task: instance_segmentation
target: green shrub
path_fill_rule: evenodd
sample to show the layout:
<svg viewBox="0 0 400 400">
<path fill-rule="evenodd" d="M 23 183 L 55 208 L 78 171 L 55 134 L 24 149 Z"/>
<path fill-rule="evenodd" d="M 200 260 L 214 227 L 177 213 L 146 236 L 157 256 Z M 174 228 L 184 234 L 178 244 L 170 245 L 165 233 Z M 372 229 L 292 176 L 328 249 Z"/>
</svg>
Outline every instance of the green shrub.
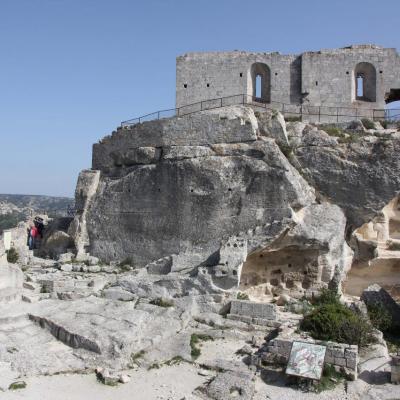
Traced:
<svg viewBox="0 0 400 400">
<path fill-rule="evenodd" d="M 375 124 L 371 120 L 367 118 L 363 118 L 361 121 L 363 125 L 366 129 L 375 129 Z"/>
<path fill-rule="evenodd" d="M 301 329 L 309 332 L 312 337 L 318 340 L 333 341 L 361 346 L 365 346 L 373 341 L 372 331 L 372 327 L 369 321 L 362 315 L 352 311 L 352 310 L 336 301 L 331 303 L 324 303 L 315 308 L 310 314 L 306 315 L 300 325 Z"/>
<path fill-rule="evenodd" d="M 242 292 L 238 292 L 237 295 L 237 300 L 249 300 L 249 298 L 248 294 Z"/>
<path fill-rule="evenodd" d="M 11 263 L 16 263 L 18 261 L 19 257 L 19 255 L 16 249 L 12 247 L 7 251 L 7 261 Z"/>
<path fill-rule="evenodd" d="M 392 324 L 392 317 L 390 313 L 385 308 L 381 303 L 373 303 L 367 305 L 368 315 L 373 326 L 375 328 L 383 332 L 387 331 L 391 328 Z"/>
<path fill-rule="evenodd" d="M 149 300 L 149 304 L 155 305 L 161 307 L 167 308 L 169 307 L 173 307 L 174 305 L 173 301 L 168 299 L 158 298 L 157 298 L 150 301 Z"/>
<path fill-rule="evenodd" d="M 172 358 L 171 359 L 164 362 L 164 365 L 170 366 L 175 365 L 177 365 L 184 361 L 186 361 L 179 355 Z"/>
<path fill-rule="evenodd" d="M 192 334 L 190 339 L 191 355 L 193 359 L 197 359 L 200 356 L 201 352 L 198 346 L 197 345 L 202 341 L 212 341 L 214 340 L 211 336 L 203 334 Z"/>
<path fill-rule="evenodd" d="M 130 367 L 133 367 L 136 363 L 137 365 L 137 361 L 143 357 L 146 351 L 142 350 L 136 353 L 132 353 L 130 357 Z"/>
<path fill-rule="evenodd" d="M 313 391 L 317 393 L 319 393 L 326 390 L 330 390 L 334 388 L 338 383 L 344 379 L 344 376 L 339 372 L 337 372 L 333 366 L 325 363 L 322 375 L 320 381 L 316 383 L 313 387 Z"/>
<path fill-rule="evenodd" d="M 314 304 L 320 305 L 325 304 L 334 304 L 339 303 L 340 305 L 340 296 L 336 291 L 329 289 L 325 289 L 325 288 L 321 290 L 320 295 L 316 298 L 314 300 Z"/>
<path fill-rule="evenodd" d="M 286 116 L 284 117 L 285 121 L 286 122 L 298 122 L 302 120 L 301 116 Z"/>
<path fill-rule="evenodd" d="M 10 384 L 8 388 L 10 390 L 15 390 L 22 389 L 26 388 L 27 385 L 25 381 L 18 381 Z"/>
<path fill-rule="evenodd" d="M 386 120 L 381 120 L 380 123 L 384 129 L 387 129 L 388 127 L 388 121 Z"/>
<path fill-rule="evenodd" d="M 341 128 L 334 126 L 326 126 L 322 128 L 328 135 L 337 137 L 342 135 L 343 134 L 343 130 Z"/>
</svg>

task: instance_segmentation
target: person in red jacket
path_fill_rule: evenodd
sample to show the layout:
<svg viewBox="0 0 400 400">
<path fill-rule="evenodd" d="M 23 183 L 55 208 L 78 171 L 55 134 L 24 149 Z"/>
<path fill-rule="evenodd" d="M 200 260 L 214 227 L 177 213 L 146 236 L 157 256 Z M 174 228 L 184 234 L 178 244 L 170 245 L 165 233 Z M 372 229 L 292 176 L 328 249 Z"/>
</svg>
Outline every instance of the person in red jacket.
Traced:
<svg viewBox="0 0 400 400">
<path fill-rule="evenodd" d="M 36 226 L 34 225 L 32 225 L 30 229 L 29 244 L 29 250 L 33 250 L 35 248 L 36 240 L 36 239 L 38 235 L 38 230 Z"/>
</svg>

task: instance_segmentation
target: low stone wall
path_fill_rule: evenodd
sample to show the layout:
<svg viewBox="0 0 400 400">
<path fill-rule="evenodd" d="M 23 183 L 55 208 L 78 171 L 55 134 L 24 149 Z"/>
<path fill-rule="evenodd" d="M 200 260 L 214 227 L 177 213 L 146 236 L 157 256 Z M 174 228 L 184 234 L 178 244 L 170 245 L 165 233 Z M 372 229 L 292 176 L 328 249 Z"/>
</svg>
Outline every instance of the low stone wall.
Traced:
<svg viewBox="0 0 400 400">
<path fill-rule="evenodd" d="M 293 342 L 298 341 L 316 344 L 326 346 L 326 351 L 324 363 L 332 365 L 341 369 L 348 377 L 348 378 L 353 380 L 357 379 L 357 367 L 359 359 L 358 354 L 358 346 L 354 345 L 342 344 L 334 342 L 325 342 L 316 340 L 309 338 L 280 338 L 279 336 L 275 339 L 271 340 L 263 347 L 260 350 L 253 359 L 252 363 L 258 366 L 262 366 L 264 364 L 278 364 L 287 365 Z"/>
<path fill-rule="evenodd" d="M 231 303 L 231 307 L 230 312 L 227 316 L 228 319 L 235 320 L 257 325 L 266 326 L 278 327 L 280 324 L 276 321 L 277 317 L 276 312 L 276 305 L 269 303 L 259 303 L 250 301 L 240 300 L 233 300 Z"/>
</svg>

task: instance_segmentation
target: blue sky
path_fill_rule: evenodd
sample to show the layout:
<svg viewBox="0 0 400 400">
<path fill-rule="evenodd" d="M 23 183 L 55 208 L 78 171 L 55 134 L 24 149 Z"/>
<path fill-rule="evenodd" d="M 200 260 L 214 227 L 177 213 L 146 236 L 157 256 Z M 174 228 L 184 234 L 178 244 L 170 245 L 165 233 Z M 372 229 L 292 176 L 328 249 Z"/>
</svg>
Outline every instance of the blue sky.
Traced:
<svg viewBox="0 0 400 400">
<path fill-rule="evenodd" d="M 175 59 L 177 55 L 190 51 L 224 50 L 279 51 L 283 53 L 297 53 L 308 50 L 341 47 L 351 44 L 372 43 L 400 49 L 399 20 L 400 0 L 337 0 L 333 1 L 309 0 L 262 1 L 258 0 L 148 0 L 144 1 L 110 0 L 0 0 L 0 193 L 22 193 L 72 196 L 79 171 L 91 166 L 91 145 L 110 132 L 123 120 L 160 109 L 173 107 L 175 100 Z"/>
</svg>

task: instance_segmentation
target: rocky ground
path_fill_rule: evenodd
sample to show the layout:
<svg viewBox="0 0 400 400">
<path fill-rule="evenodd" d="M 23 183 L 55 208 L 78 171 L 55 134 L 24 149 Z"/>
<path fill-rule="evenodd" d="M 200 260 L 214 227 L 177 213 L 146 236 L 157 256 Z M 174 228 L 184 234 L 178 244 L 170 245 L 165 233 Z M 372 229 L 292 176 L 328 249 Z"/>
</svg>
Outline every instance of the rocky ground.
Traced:
<svg viewBox="0 0 400 400">
<path fill-rule="evenodd" d="M 109 399 L 114 398 L 131 399 L 133 393 L 141 393 L 134 399 L 184 399 L 188 400 L 237 398 L 244 399 L 394 399 L 398 388 L 388 383 L 388 374 L 375 386 L 367 375 L 355 382 L 340 383 L 335 389 L 319 394 L 304 392 L 293 386 L 280 368 L 257 369 L 249 364 L 249 356 L 255 353 L 264 341 L 264 337 L 275 329 L 223 318 L 224 310 L 233 295 L 200 294 L 177 278 L 167 280 L 165 275 L 149 274 L 142 270 L 136 271 L 127 265 L 91 265 L 68 261 L 61 262 L 33 258 L 31 265 L 24 266 L 23 301 L 2 305 L 0 311 L 0 359 L 2 399 Z M 101 384 L 94 371 L 100 366 L 109 370 L 111 377 L 124 378 L 127 382 L 109 386 Z M 278 321 L 295 326 L 300 316 L 285 311 L 284 307 L 278 307 Z M 194 334 L 200 338 L 195 346 L 200 352 L 194 356 L 191 341 Z M 22 381 L 27 385 L 23 389 L 9 390 L 10 385 Z M 374 358 L 378 363 L 387 359 L 379 350 Z M 169 298 L 163 297 L 168 287 Z M 189 292 L 181 293 L 185 285 Z"/>
</svg>

